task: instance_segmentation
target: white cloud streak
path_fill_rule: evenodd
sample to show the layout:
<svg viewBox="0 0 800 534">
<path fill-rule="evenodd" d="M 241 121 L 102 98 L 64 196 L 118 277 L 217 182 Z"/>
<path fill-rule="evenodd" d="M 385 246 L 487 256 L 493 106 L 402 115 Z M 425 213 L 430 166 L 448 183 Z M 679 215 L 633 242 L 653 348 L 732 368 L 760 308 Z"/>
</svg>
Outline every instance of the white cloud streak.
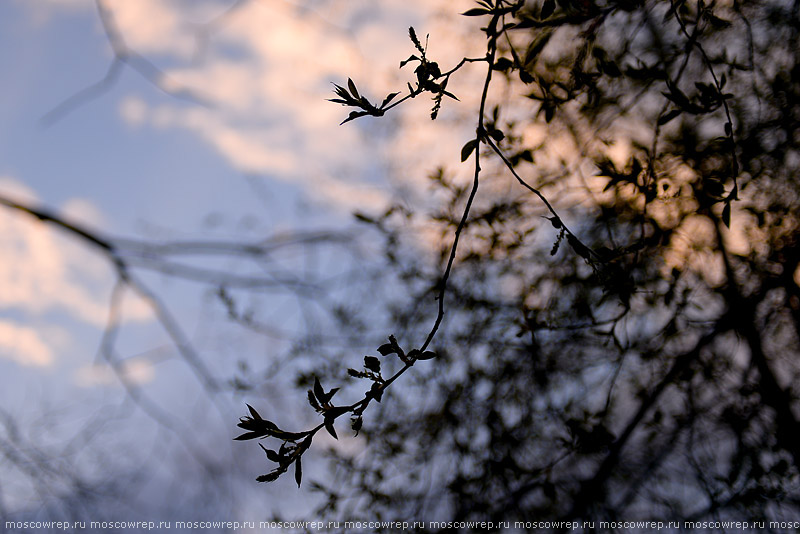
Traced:
<svg viewBox="0 0 800 534">
<path fill-rule="evenodd" d="M 0 358 L 8 359 L 22 365 L 42 367 L 52 364 L 54 360 L 54 353 L 50 346 L 45 342 L 37 331 L 27 326 L 10 321 L 0 320 Z"/>
<path fill-rule="evenodd" d="M 126 42 L 137 51 L 163 57 L 178 65 L 164 70 L 174 88 L 191 90 L 214 102 L 210 107 L 188 107 L 174 101 L 152 107 L 139 95 L 129 95 L 120 102 L 120 116 L 133 125 L 192 131 L 239 171 L 295 184 L 312 199 L 342 210 L 390 203 L 391 178 L 402 176 L 404 187 L 415 182 L 423 195 L 427 173 L 441 161 L 457 161 L 458 150 L 465 140 L 453 133 L 453 125 L 444 118 L 434 123 L 428 119 L 429 99 L 393 110 L 390 117 L 337 126 L 349 111 L 325 100 L 332 97 L 332 82 L 343 84 L 351 76 L 371 99 L 379 102 L 387 93 L 403 89 L 413 78 L 413 69 L 398 70 L 399 62 L 414 51 L 406 33 L 409 25 L 416 25 L 421 35 L 431 33 L 431 54 L 444 65 L 454 65 L 464 53 L 481 51 L 464 49 L 464 20 L 457 15 L 473 2 L 388 1 L 366 4 L 340 0 L 301 3 L 248 1 L 222 18 L 212 19 L 208 3 L 196 6 L 152 0 L 132 2 L 117 0 L 107 2 Z M 462 104 L 448 101 L 449 113 L 467 108 L 478 99 L 480 84 L 473 83 L 485 69 L 470 66 L 472 73 L 459 74 L 451 87 L 461 89 Z M 206 37 L 202 56 L 192 59 L 190 42 L 200 51 L 200 36 Z M 197 25 L 198 20 L 215 20 L 210 26 Z M 146 21 L 159 20 L 157 31 Z"/>
<path fill-rule="evenodd" d="M 54 228 L 25 214 L 3 208 L 0 212 L 0 250 L 5 260 L 0 263 L 0 280 L 4 289 L 0 294 L 0 309 L 49 322 L 51 313 L 64 313 L 76 320 L 98 327 L 104 327 L 108 316 L 108 296 L 113 280 L 112 269 L 106 260 L 89 249 L 82 243 L 68 237 Z M 28 327 L 7 321 L 2 324 L 0 345 L 16 362 L 37 365 L 47 365 L 53 362 L 53 349 L 40 334 Z M 85 199 L 74 198 L 67 201 L 61 210 L 66 218 L 88 224 L 101 225 L 107 219 L 95 206 Z M 35 192 L 12 178 L 0 178 L 0 191 L 5 196 L 27 203 L 39 204 Z M 151 320 L 152 316 L 145 303 L 127 302 L 123 319 L 129 321 Z"/>
</svg>

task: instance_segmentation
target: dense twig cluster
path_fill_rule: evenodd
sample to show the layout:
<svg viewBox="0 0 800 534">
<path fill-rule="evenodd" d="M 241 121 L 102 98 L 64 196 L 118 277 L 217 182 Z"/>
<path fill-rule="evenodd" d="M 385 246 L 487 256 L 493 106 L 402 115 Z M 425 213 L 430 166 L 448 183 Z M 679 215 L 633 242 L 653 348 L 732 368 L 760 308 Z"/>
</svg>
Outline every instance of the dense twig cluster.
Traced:
<svg viewBox="0 0 800 534">
<path fill-rule="evenodd" d="M 506 136 L 497 126 L 497 106 L 492 122 L 486 122 L 487 99 L 493 72 L 519 70 L 524 81 L 533 82 L 526 68 L 547 43 L 545 39 L 526 53 L 524 64 L 514 49 L 510 48 L 513 60 L 504 57 L 497 59 L 499 39 L 515 28 L 525 28 L 552 15 L 552 10 L 546 5 L 539 16 L 522 14 L 525 2 L 495 1 L 478 1 L 479 6 L 462 14 L 469 17 L 490 16 L 488 24 L 482 29 L 487 38 L 486 56 L 482 58 L 464 58 L 452 69 L 442 72 L 438 63 L 427 58 L 427 43 L 423 47 L 413 27 L 409 29 L 409 36 L 419 55 L 414 54 L 400 63 L 400 69 L 410 63 L 419 63 L 415 71 L 416 85 L 408 84 L 408 94 L 391 104 L 400 92 L 389 93 L 379 106 L 372 104 L 365 96 L 361 95 L 352 79 L 348 79 L 347 88 L 334 84 L 337 97 L 332 102 L 358 109 L 351 112 L 342 124 L 367 115 L 378 117 L 407 100 L 426 92 L 433 94 L 434 105 L 431 111 L 431 119 L 437 119 L 444 95 L 457 100 L 456 96 L 446 90 L 450 77 L 469 62 L 488 62 L 480 100 L 475 138 L 468 141 L 461 150 L 461 161 L 465 162 L 474 154 L 474 176 L 472 188 L 455 231 L 447 264 L 438 286 L 438 314 L 421 348 L 410 353 L 408 360 L 392 336 L 394 351 L 406 365 L 386 382 L 380 377 L 379 368 L 368 355 L 365 360 L 366 373 L 351 371 L 349 375 L 373 380 L 373 385 L 363 400 L 349 407 L 338 407 L 326 416 L 326 423 L 302 434 L 308 444 L 322 425 L 336 438 L 331 421 L 344 413 L 353 412 L 355 431 L 361 428 L 363 412 L 372 398 L 379 400 L 384 389 L 419 359 L 414 353 L 425 355 L 444 317 L 444 304 L 447 285 L 456 257 L 460 238 L 469 218 L 479 185 L 481 170 L 479 151 L 481 144 L 485 144 L 497 155 L 519 183 L 538 198 L 551 214 L 549 221 L 559 232 L 551 253 L 555 254 L 564 237 L 571 249 L 598 273 L 603 287 L 619 296 L 626 306 L 634 289 L 633 279 L 610 261 L 635 249 L 637 245 L 601 254 L 588 247 L 568 227 L 542 192 L 528 184 L 518 173 L 515 166 L 498 145 Z M 554 107 L 570 100 L 565 97 L 551 106 L 545 98 L 539 111 L 544 109 L 547 121 L 551 120 Z M 259 477 L 260 481 L 275 480 L 285 469 L 283 464 L 269 476 Z M 284 445 L 292 442 L 297 459 L 309 446 L 298 447 L 293 440 L 285 440 Z M 259 436 L 249 434 L 236 439 L 248 439 Z M 609 11 L 594 16 L 602 20 Z M 507 22 L 506 17 L 521 21 Z M 320 411 L 313 401 L 311 406 Z M 249 419 L 241 424 L 250 424 Z"/>
<path fill-rule="evenodd" d="M 431 342 L 444 318 L 444 296 L 449 296 L 447 327 L 436 339 L 441 351 L 460 355 L 457 363 L 442 355 L 435 375 L 420 369 L 406 384 L 432 392 L 439 404 L 420 406 L 396 397 L 364 435 L 375 457 L 358 460 L 340 454 L 338 460 L 359 490 L 351 497 L 324 485 L 325 510 L 351 513 L 365 502 L 390 516 L 421 517 L 426 511 L 446 509 L 453 519 L 595 518 L 605 520 L 658 515 L 679 519 L 784 517 L 797 507 L 798 446 L 789 436 L 798 432 L 796 375 L 800 322 L 798 289 L 797 168 L 799 3 L 773 1 L 755 2 L 546 0 L 534 2 L 484 1 L 464 15 L 486 18 L 487 64 L 475 135 L 462 148 L 461 161 L 475 160 L 472 188 L 454 185 L 441 170 L 433 182 L 452 196 L 446 211 L 429 218 L 456 232 L 441 254 L 445 274 L 429 275 L 419 261 L 403 258 L 392 217 L 362 217 L 386 235 L 388 260 L 408 281 L 410 299 L 439 298 L 437 315 L 422 313 L 416 299 L 396 311 L 396 323 L 411 333 L 434 322 L 423 348 Z M 544 206 L 544 214 L 516 198 L 475 201 L 478 184 L 495 176 L 481 169 L 481 157 L 489 154 Z M 499 78 L 535 107 L 526 119 L 510 100 L 486 114 L 488 85 Z M 532 124 L 546 128 L 548 139 L 533 147 L 519 131 Z M 567 139 L 576 154 L 553 164 L 547 149 Z M 367 359 L 365 370 L 352 375 L 380 381 L 379 367 Z M 380 483 L 391 469 L 404 472 L 402 484 Z M 568 199 L 574 205 L 568 218 L 558 212 Z M 447 476 L 436 478 L 442 464 L 452 466 Z M 460 242 L 459 265 L 452 269 Z M 587 162 L 596 170 L 586 177 Z"/>
<path fill-rule="evenodd" d="M 582 221 L 565 230 L 563 217 L 549 210 L 542 214 L 508 193 L 477 209 L 466 225 L 464 251 L 450 281 L 447 326 L 436 340 L 458 359 L 442 358 L 436 372 L 409 379 L 408 389 L 422 388 L 438 402 L 423 406 L 397 397 L 399 407 L 385 406 L 366 437 L 373 455 L 369 459 L 337 458 L 357 492 L 325 486 L 325 511 L 347 515 L 365 504 L 389 517 L 419 517 L 444 510 L 452 520 L 523 520 L 527 517 L 610 521 L 659 516 L 679 520 L 747 520 L 784 519 L 798 513 L 798 446 L 788 435 L 798 432 L 798 349 L 800 345 L 797 154 L 800 6 L 797 2 L 609 1 L 554 1 L 528 2 L 505 28 L 495 64 L 513 90 L 534 104 L 527 116 L 512 100 L 501 104 L 504 136 L 482 136 L 464 146 L 464 160 L 486 146 L 527 190 L 554 206 L 572 205 L 569 220 L 581 213 Z M 458 226 L 466 192 L 439 172 L 434 183 L 452 196 L 448 210 L 429 219 L 451 228 Z M 392 260 L 394 267 L 408 274 L 410 299 L 431 295 L 422 282 L 431 278 L 417 260 Z M 394 317 L 408 331 L 425 327 L 429 317 L 412 304 Z M 403 227 L 386 216 L 375 221 L 392 246 Z M 548 132 L 539 146 L 518 133 L 527 127 Z M 382 477 L 401 470 L 403 483 L 381 483 Z M 487 17 L 497 3 L 483 4 L 472 13 Z M 396 245 L 386 257 L 403 258 Z M 527 149 L 531 159 L 511 158 Z M 575 156 L 561 156 L 565 144 Z"/>
</svg>

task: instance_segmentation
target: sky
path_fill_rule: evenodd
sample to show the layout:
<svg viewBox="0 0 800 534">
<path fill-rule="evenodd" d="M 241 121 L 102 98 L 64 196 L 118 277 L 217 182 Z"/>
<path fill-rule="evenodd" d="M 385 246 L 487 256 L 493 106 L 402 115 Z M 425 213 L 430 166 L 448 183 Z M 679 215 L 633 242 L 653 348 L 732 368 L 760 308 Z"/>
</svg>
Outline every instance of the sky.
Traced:
<svg viewBox="0 0 800 534">
<path fill-rule="evenodd" d="M 453 65 L 464 55 L 480 54 L 481 43 L 464 40 L 472 22 L 459 17 L 473 2 L 300 0 L 191 1 L 187 0 L 11 0 L 0 4 L 0 196 L 52 211 L 105 237 L 153 242 L 199 240 L 255 242 L 304 231 L 351 229 L 354 210 L 377 212 L 396 201 L 417 208 L 427 205 L 427 174 L 442 161 L 457 161 L 461 145 L 472 135 L 462 119 L 479 97 L 474 88 L 484 69 L 466 70 L 448 86 L 463 102 L 446 108 L 437 122 L 428 120 L 430 100 L 415 99 L 381 120 L 366 118 L 339 127 L 348 110 L 327 101 L 334 85 L 353 79 L 362 93 L 377 101 L 414 79 L 412 71 L 397 66 L 414 51 L 408 37 L 409 25 L 430 36 L 429 55 L 444 65 Z M 51 504 L 74 491 L 76 479 L 106 485 L 109 472 L 134 472 L 159 460 L 170 466 L 140 483 L 157 489 L 138 506 L 146 515 L 178 475 L 202 479 L 201 458 L 231 466 L 222 491 L 233 502 L 226 508 L 247 519 L 279 493 L 295 504 L 311 497 L 286 485 L 270 491 L 252 481 L 264 464 L 258 450 L 230 445 L 246 395 L 208 400 L 197 372 L 178 352 L 151 305 L 133 291 L 124 291 L 115 351 L 119 364 L 116 374 L 100 354 L 116 275 L 109 261 L 85 242 L 23 214 L 0 206 L 0 402 L 3 425 L 0 429 L 0 516 L 57 514 Z M 271 356 L 289 348 L 290 342 L 247 335 L 225 321 L 226 313 L 209 287 L 143 269 L 136 274 L 157 295 L 210 371 L 227 378 L 238 367 L 268 368 Z M 249 296 L 247 302 L 276 328 L 294 331 L 313 323 L 294 295 L 279 293 Z M 312 268 L 315 276 L 347 273 L 355 261 L 349 248 L 323 249 Z M 243 258 L 201 259 L 195 265 L 243 277 L 263 275 L 265 267 Z M 284 247 L 268 269 L 296 274 L 299 265 L 309 261 L 302 247 Z M 25 468 L 37 457 L 57 475 L 52 487 L 38 487 Z M 186 496 L 175 508 L 192 509 L 208 495 Z M 295 393 L 275 390 L 270 401 L 290 403 Z M 145 400 L 135 403 L 119 376 Z M 115 50 L 129 60 L 115 65 Z M 12 455 L 13 450 L 28 455 L 25 462 Z M 358 448 L 356 441 L 339 446 Z"/>
<path fill-rule="evenodd" d="M 294 429 L 311 427 L 316 417 L 283 377 L 315 372 L 304 358 L 285 358 L 314 348 L 295 343 L 297 332 L 325 330 L 325 311 L 317 303 L 343 299 L 381 309 L 391 298 L 365 282 L 362 264 L 373 259 L 367 239 L 334 241 L 324 246 L 291 244 L 299 234 L 354 231 L 353 210 L 376 214 L 395 202 L 418 212 L 435 205 L 426 176 L 444 162 L 453 181 L 471 180 L 471 164 L 459 164 L 461 146 L 474 136 L 474 114 L 485 66 L 479 64 L 460 70 L 447 87 L 461 102 L 446 102 L 438 121 L 429 121 L 431 99 L 417 97 L 379 119 L 368 117 L 341 125 L 349 110 L 333 103 L 333 83 L 345 85 L 349 77 L 375 103 L 414 80 L 412 68 L 397 68 L 414 50 L 407 33 L 412 25 L 420 37 L 430 34 L 427 53 L 444 68 L 482 54 L 483 41 L 469 39 L 481 21 L 458 15 L 473 5 L 471 0 L 6 0 L 0 6 L 0 197 L 47 209 L 121 245 L 139 283 L 159 299 L 157 305 L 130 288 L 115 293 L 115 272 L 107 257 L 71 234 L 0 204 L 0 518 L 65 518 L 85 504 L 113 519 L 216 519 L 261 520 L 274 511 L 302 518 L 317 500 L 306 486 L 298 490 L 289 476 L 267 486 L 253 481 L 269 467 L 257 446 L 232 442 L 247 402 Z M 538 169 L 557 168 L 581 151 L 551 128 L 531 123 L 523 132 L 526 147 L 548 141 L 548 152 L 536 154 Z M 693 244 L 709 245 L 713 233 L 691 217 L 665 258 L 665 270 L 689 262 Z M 591 188 L 601 191 L 606 183 L 591 166 L 576 162 L 588 179 L 558 201 L 577 206 Z M 207 375 L 224 382 L 259 377 L 253 390 L 208 394 Z M 630 158 L 630 137 L 622 125 L 607 152 L 621 169 Z M 340 431 L 340 442 L 320 435 L 321 446 L 361 454 L 362 443 Z M 178 246 L 156 256 L 144 243 L 202 243 L 214 243 L 204 254 Z M 271 254 L 258 259 L 230 251 L 230 243 L 263 243 Z M 391 327 L 376 313 L 373 337 L 360 342 L 370 348 L 383 342 Z M 227 306 L 218 285 L 186 280 L 187 273 L 210 274 L 226 281 Z M 307 478 L 334 477 L 319 456 L 304 466 Z M 229 319 L 250 312 L 265 335 L 254 333 Z M 112 299 L 119 297 L 118 328 L 108 330 Z M 113 352 L 101 350 L 109 332 L 115 333 Z M 355 367 L 367 349 L 352 347 Z M 698 271 L 717 274 L 694 255 Z M 582 214 L 573 208 L 562 213 L 566 221 Z M 490 100 L 504 99 L 502 83 Z M 278 283 L 252 289 L 251 281 Z M 419 243 L 426 244 L 426 229 L 419 229 Z"/>
<path fill-rule="evenodd" d="M 353 77 L 374 100 L 403 86 L 411 74 L 395 68 L 412 51 L 406 28 L 412 24 L 435 34 L 430 51 L 444 65 L 458 61 L 452 45 L 460 36 L 453 28 L 458 6 L 451 4 L 444 9 L 428 2 L 247 2 L 108 1 L 104 4 L 126 47 L 160 69 L 159 80 L 150 80 L 136 71 L 137 59 L 122 67 L 118 78 L 89 99 L 81 92 L 102 80 L 114 57 L 93 0 L 49 0 L 3 3 L 1 67 L 7 74 L 0 106 L 0 174 L 3 190 L 36 201 L 114 235 L 172 238 L 211 234 L 241 237 L 242 228 L 254 234 L 311 224 L 342 225 L 354 209 L 382 208 L 401 190 L 409 199 L 418 194 L 439 154 L 458 153 L 461 139 L 442 135 L 452 124 L 423 124 L 428 102 L 412 102 L 381 122 L 368 118 L 339 128 L 347 110 L 330 102 L 332 85 Z M 85 318 L 94 312 L 96 323 L 103 311 L 88 312 L 88 295 L 73 300 Z M 47 307 L 42 298 L 29 298 L 27 306 Z M 32 271 L 31 276 L 53 279 L 61 275 Z M 41 224 L 19 228 L 39 234 Z M 54 250 L 49 244 L 29 252 Z"/>
</svg>

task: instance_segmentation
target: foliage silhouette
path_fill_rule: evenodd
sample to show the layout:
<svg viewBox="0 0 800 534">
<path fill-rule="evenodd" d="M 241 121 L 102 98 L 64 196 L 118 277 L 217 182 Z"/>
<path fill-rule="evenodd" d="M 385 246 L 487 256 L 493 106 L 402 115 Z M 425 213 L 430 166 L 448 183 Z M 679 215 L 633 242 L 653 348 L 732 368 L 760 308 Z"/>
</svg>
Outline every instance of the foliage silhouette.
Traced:
<svg viewBox="0 0 800 534">
<path fill-rule="evenodd" d="M 474 159 L 473 182 L 468 188 L 445 168 L 431 174 L 431 186 L 449 199 L 439 213 L 421 214 L 399 208 L 358 217 L 385 237 L 387 261 L 409 300 L 391 305 L 397 337 L 408 341 L 428 332 L 418 351 L 405 354 L 394 337 L 377 351 L 400 357 L 401 370 L 384 381 L 381 360 L 367 355 L 363 370 L 349 369 L 349 375 L 373 382 L 362 401 L 341 408 L 329 404 L 331 393 L 315 386 L 308 399 L 326 422 L 285 443 L 299 459 L 316 432 L 347 412 L 368 449 L 365 457 L 331 452 L 346 483 L 313 486 L 327 497 L 321 512 L 349 517 L 369 509 L 370 517 L 464 520 L 582 519 L 595 522 L 587 530 L 614 530 L 598 522 L 630 519 L 779 521 L 798 514 L 800 451 L 796 379 L 800 333 L 800 180 L 800 41 L 800 3 L 782 1 L 728 2 L 632 0 L 571 0 L 522 2 L 482 1 L 463 15 L 485 21 L 486 54 L 442 72 L 411 29 L 417 79 L 403 97 L 375 108 L 350 83 L 336 87 L 337 103 L 356 108 L 345 121 L 383 113 L 427 91 L 434 99 L 432 119 L 439 113 L 449 77 L 472 62 L 486 64 L 474 138 L 465 143 L 460 160 Z M 408 217 L 442 230 L 438 264 L 401 248 Z M 439 357 L 388 389 L 435 341 Z M 516 97 L 490 103 L 493 83 Z M 373 417 L 362 420 L 366 406 L 384 396 Z M 503 188 L 509 174 L 522 188 Z M 424 304 L 438 299 L 435 313 Z"/>
</svg>

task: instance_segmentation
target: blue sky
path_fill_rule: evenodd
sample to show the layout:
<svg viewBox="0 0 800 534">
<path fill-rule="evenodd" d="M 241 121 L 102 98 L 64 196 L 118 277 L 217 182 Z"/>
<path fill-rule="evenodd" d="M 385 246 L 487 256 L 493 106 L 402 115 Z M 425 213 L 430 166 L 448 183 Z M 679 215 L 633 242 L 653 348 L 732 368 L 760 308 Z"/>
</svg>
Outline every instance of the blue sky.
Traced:
<svg viewBox="0 0 800 534">
<path fill-rule="evenodd" d="M 463 142 L 452 130 L 459 123 L 458 106 L 434 124 L 424 120 L 430 103 L 420 98 L 380 121 L 368 118 L 340 127 L 347 110 L 329 102 L 333 82 L 342 83 L 351 75 L 375 101 L 404 85 L 409 73 L 397 71 L 398 60 L 409 53 L 407 27 L 412 24 L 439 37 L 430 46 L 443 65 L 457 62 L 462 44 L 456 4 L 388 1 L 382 3 L 257 1 L 200 3 L 152 0 L 138 2 L 104 1 L 110 20 L 129 49 L 160 69 L 159 80 L 149 79 L 125 65 L 117 79 L 93 97 L 62 105 L 102 79 L 115 57 L 93 0 L 49 0 L 41 2 L 8 1 L 0 6 L 0 69 L 6 73 L 0 105 L 0 192 L 54 209 L 107 235 L 166 240 L 197 238 L 255 239 L 299 228 L 341 228 L 351 223 L 353 210 L 377 211 L 397 200 L 424 207 L 427 175 L 441 160 L 453 160 Z M 89 287 L 80 287 L 82 264 L 97 264 L 82 247 L 62 248 L 63 235 L 7 212 L 7 234 L 17 234 L 15 245 L 27 252 L 17 258 L 35 267 L 12 270 L 19 286 L 42 286 L 45 278 L 58 294 L 64 285 L 79 289 L 78 315 L 97 326 L 110 289 L 110 274 L 89 273 Z M 39 291 L 7 302 L 9 314 L 56 308 L 75 314 L 69 305 Z M 50 240 L 34 250 L 29 243 L 38 239 Z M 196 94 L 201 103 L 174 95 Z M 461 93 L 466 105 L 477 96 Z M 51 262 L 47 271 L 36 267 Z"/>
<path fill-rule="evenodd" d="M 376 210 L 398 199 L 419 207 L 425 205 L 426 174 L 444 158 L 455 162 L 464 138 L 453 134 L 459 119 L 458 107 L 435 123 L 427 121 L 429 102 L 413 102 L 380 121 L 366 119 L 340 127 L 347 110 L 324 100 L 333 96 L 331 83 L 353 78 L 375 100 L 403 87 L 411 73 L 397 70 L 398 63 L 412 52 L 406 31 L 410 24 L 437 37 L 430 46 L 444 64 L 454 63 L 463 52 L 458 14 L 472 2 L 387 1 L 378 3 L 337 0 L 300 2 L 252 0 L 227 13 L 232 1 L 108 0 L 104 3 L 127 46 L 160 68 L 166 77 L 155 84 L 128 66 L 103 92 L 47 122 L 42 120 L 62 103 L 103 78 L 114 57 L 93 0 L 11 1 L 0 3 L 0 195 L 49 208 L 104 235 L 159 241 L 198 239 L 253 241 L 302 230 L 351 228 L 353 209 Z M 257 447 L 232 446 L 233 425 L 250 395 L 222 395 L 210 400 L 145 301 L 127 292 L 115 354 L 123 364 L 121 373 L 175 425 L 159 424 L 133 401 L 98 353 L 115 276 L 106 259 L 80 241 L 24 215 L 4 209 L 0 211 L 0 285 L 0 403 L 7 426 L 0 428 L 1 444 L 38 457 L 58 475 L 47 492 L 10 455 L 0 457 L 2 511 L 29 516 L 59 514 L 51 505 L 70 493 L 70 480 L 104 484 L 110 473 L 159 472 L 141 485 L 155 489 L 140 505 L 140 513 L 151 513 L 176 476 L 207 482 L 186 446 L 231 469 L 219 491 L 239 504 L 219 503 L 245 520 L 264 510 L 263 498 L 278 507 L 278 493 L 300 511 L 311 497 L 284 481 L 269 490 L 252 482 L 265 464 Z M 246 334 L 229 322 L 211 287 L 142 271 L 141 278 L 164 302 L 208 366 L 223 379 L 232 378 L 241 362 L 260 370 L 289 348 L 288 342 Z M 236 298 L 279 329 L 298 330 L 315 323 L 313 310 L 291 294 L 240 294 Z M 341 246 L 317 251 L 316 276 L 348 272 L 359 260 Z M 269 383 L 252 395 L 288 415 L 297 394 Z M 197 264 L 237 273 L 258 273 L 264 266 L 238 258 Z M 308 259 L 298 247 L 279 254 L 276 265 L 297 274 Z M 208 495 L 188 496 L 172 508 L 191 510 Z M 174 93 L 198 94 L 204 104 L 175 97 Z M 345 439 L 341 446 L 359 450 L 358 441 Z M 174 429 L 187 427 L 192 435 L 182 437 Z M 458 93 L 467 104 L 478 95 Z M 14 423 L 20 441 L 10 440 Z"/>
</svg>

